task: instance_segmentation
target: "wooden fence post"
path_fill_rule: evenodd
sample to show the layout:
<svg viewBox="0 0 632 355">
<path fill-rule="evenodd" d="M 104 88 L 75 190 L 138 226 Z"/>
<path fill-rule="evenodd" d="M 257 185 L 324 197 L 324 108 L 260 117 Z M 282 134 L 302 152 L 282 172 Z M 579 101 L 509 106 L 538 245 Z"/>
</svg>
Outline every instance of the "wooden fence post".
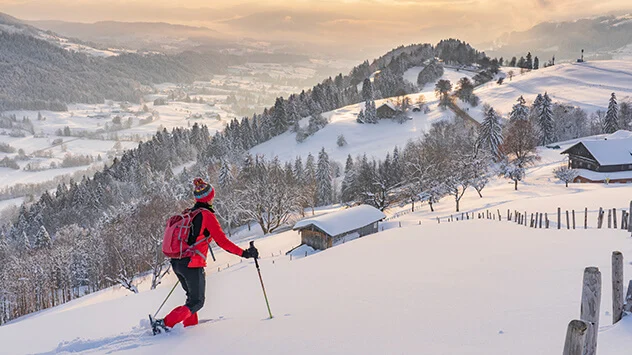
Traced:
<svg viewBox="0 0 632 355">
<path fill-rule="evenodd" d="M 599 208 L 598 217 L 597 228 L 600 229 L 601 229 L 603 220 L 603 209 L 601 207 Z"/>
<path fill-rule="evenodd" d="M 624 295 L 623 282 L 623 256 L 621 252 L 617 251 L 612 253 L 612 288 L 613 324 L 615 324 L 622 319 L 623 312 Z"/>
<path fill-rule="evenodd" d="M 530 218 L 530 227 L 532 228 L 534 225 L 533 213 L 531 213 Z"/>
<path fill-rule="evenodd" d="M 624 310 L 627 312 L 632 312 L 632 281 L 631 279 L 628 285 L 628 290 L 625 299 Z"/>
<path fill-rule="evenodd" d="M 567 229 L 570 229 L 569 211 L 567 209 L 566 211 L 566 221 Z"/>
<path fill-rule="evenodd" d="M 528 216 L 527 211 L 526 210 L 524 213 L 524 224 L 526 228 L 527 225 L 526 217 Z"/>
<path fill-rule="evenodd" d="M 627 222 L 626 217 L 626 211 L 622 209 L 621 224 L 621 229 L 627 229 L 626 222 Z"/>
<path fill-rule="evenodd" d="M 586 337 L 586 347 L 584 353 L 586 355 L 595 355 L 596 353 L 599 325 L 599 321 L 601 297 L 601 273 L 597 267 L 587 267 L 584 272 L 582 293 L 581 306 L 581 319 L 589 323 L 589 328 Z"/>
<path fill-rule="evenodd" d="M 510 211 L 511 210 L 507 209 L 507 220 L 510 221 L 511 221 L 511 218 Z"/>
<path fill-rule="evenodd" d="M 617 229 L 617 221 L 616 208 L 614 208 L 612 209 L 613 219 L 613 228 L 616 229 Z"/>
<path fill-rule="evenodd" d="M 499 209 L 497 209 L 498 216 L 498 218 L 499 216 L 498 221 L 501 221 L 501 217 L 502 219 L 501 214 L 501 213 Z"/>
<path fill-rule="evenodd" d="M 563 355 L 584 355 L 585 343 L 586 335 L 589 328 L 589 324 L 582 320 L 572 320 L 569 324 L 567 330 L 563 353 Z"/>
<path fill-rule="evenodd" d="M 557 212 L 557 229 L 561 229 L 561 209 L 562 208 L 558 207 Z"/>
<path fill-rule="evenodd" d="M 630 207 L 628 211 L 628 222 L 627 226 L 628 228 L 628 232 L 632 232 L 632 201 L 630 201 Z"/>
<path fill-rule="evenodd" d="M 438 224 L 440 224 L 440 219 L 441 218 L 437 217 Z"/>
<path fill-rule="evenodd" d="M 575 212 L 573 208 L 572 213 L 572 219 L 573 229 L 577 228 L 576 227 L 576 225 Z"/>
<path fill-rule="evenodd" d="M 612 228 L 612 211 L 610 208 L 608 211 L 608 229 Z"/>
<path fill-rule="evenodd" d="M 548 213 L 545 213 L 545 226 L 547 230 L 549 228 L 549 224 Z"/>
<path fill-rule="evenodd" d="M 585 213 L 584 224 L 584 228 L 587 229 L 587 207 L 585 207 Z"/>
<path fill-rule="evenodd" d="M 544 213 L 539 213 L 539 226 L 540 230 L 542 228 L 543 214 Z"/>
</svg>

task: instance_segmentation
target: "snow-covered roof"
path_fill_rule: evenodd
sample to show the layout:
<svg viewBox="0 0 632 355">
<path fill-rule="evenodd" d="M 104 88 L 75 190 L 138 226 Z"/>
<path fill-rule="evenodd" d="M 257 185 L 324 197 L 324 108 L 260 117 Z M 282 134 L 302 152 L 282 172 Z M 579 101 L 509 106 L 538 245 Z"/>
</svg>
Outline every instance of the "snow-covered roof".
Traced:
<svg viewBox="0 0 632 355">
<path fill-rule="evenodd" d="M 362 205 L 342 210 L 315 217 L 304 219 L 296 223 L 293 228 L 295 230 L 303 229 L 312 225 L 316 227 L 331 236 L 336 236 L 363 227 L 380 220 L 386 217 L 383 212 L 369 205 Z"/>
<path fill-rule="evenodd" d="M 632 138 L 628 131 L 618 131 L 603 139 L 593 140 L 583 140 L 564 151 L 562 154 L 566 153 L 571 149 L 578 144 L 583 144 L 598 162 L 603 166 L 632 164 Z"/>
<path fill-rule="evenodd" d="M 397 111 L 397 109 L 395 105 L 391 102 L 389 101 L 387 101 L 385 102 L 377 108 L 384 106 L 386 106 L 388 107 L 394 111 Z"/>
</svg>

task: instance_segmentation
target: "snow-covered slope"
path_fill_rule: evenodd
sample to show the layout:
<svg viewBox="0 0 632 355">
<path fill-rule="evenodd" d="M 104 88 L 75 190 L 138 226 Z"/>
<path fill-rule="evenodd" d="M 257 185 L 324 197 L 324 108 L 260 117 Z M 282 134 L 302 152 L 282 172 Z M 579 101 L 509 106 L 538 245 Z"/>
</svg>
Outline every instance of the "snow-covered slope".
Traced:
<svg viewBox="0 0 632 355">
<path fill-rule="evenodd" d="M 482 103 L 488 103 L 498 111 L 506 115 L 510 112 L 517 99 L 521 94 L 530 105 L 537 95 L 547 92 L 554 102 L 559 102 L 581 107 L 589 114 L 598 110 L 606 110 L 610 96 L 614 92 L 619 100 L 632 97 L 632 61 L 614 60 L 610 61 L 599 61 L 580 63 L 565 63 L 520 74 L 520 68 L 503 68 L 506 73 L 512 69 L 516 75 L 511 80 L 507 77 L 501 86 L 492 81 L 475 90 L 475 94 L 479 96 Z M 482 105 L 476 108 L 469 108 L 468 113 L 476 119 L 482 121 Z M 465 107 L 466 105 L 459 102 L 460 106 Z"/>
<path fill-rule="evenodd" d="M 427 84 L 421 93 L 408 95 L 414 104 L 422 94 L 430 108 L 430 113 L 416 112 L 409 112 L 408 116 L 413 119 L 400 124 L 392 120 L 382 120 L 377 124 L 360 124 L 356 122 L 357 115 L 364 107 L 364 103 L 351 105 L 322 114 L 331 121 L 328 125 L 311 136 L 301 143 L 295 142 L 296 133 L 287 132 L 255 147 L 249 151 L 253 154 L 262 154 L 268 157 L 277 156 L 283 161 L 292 161 L 298 156 L 306 157 L 309 153 L 316 154 L 323 146 L 332 159 L 343 163 L 349 153 L 353 156 L 365 154 L 369 157 L 382 158 L 396 146 L 403 147 L 409 139 L 414 139 L 421 136 L 434 122 L 455 116 L 451 111 L 438 109 L 438 103 L 434 91 L 434 84 Z M 445 69 L 444 79 L 451 80 L 454 84 L 462 77 L 470 77 L 475 74 L 468 72 L 461 72 L 451 69 Z M 336 142 L 339 135 L 343 135 L 348 144 L 343 147 L 338 147 Z M 376 107 L 388 101 L 395 101 L 395 97 L 391 99 L 376 100 Z M 420 70 L 418 66 L 409 70 L 412 74 L 404 74 L 412 79 L 415 70 Z M 301 125 L 306 127 L 308 119 L 304 119 Z"/>
<path fill-rule="evenodd" d="M 632 61 L 613 60 L 581 63 L 561 64 L 521 74 L 518 68 L 502 68 L 506 72 L 512 70 L 516 73 L 512 80 L 506 79 L 503 85 L 497 85 L 495 81 L 477 87 L 475 93 L 481 98 L 481 105 L 474 108 L 457 100 L 457 104 L 475 119 L 481 122 L 483 118 L 483 103 L 487 103 L 506 116 L 520 95 L 524 96 L 529 105 L 539 93 L 548 92 L 553 101 L 578 106 L 590 113 L 607 109 L 608 101 L 612 92 L 616 93 L 619 100 L 626 99 L 632 96 Z M 365 153 L 370 157 L 382 158 L 397 145 L 403 147 L 409 139 L 414 139 L 424 133 L 433 122 L 453 117 L 452 111 L 439 110 L 434 92 L 434 84 L 427 84 L 421 93 L 409 95 L 414 104 L 420 95 L 424 96 L 431 110 L 427 115 L 422 112 L 409 112 L 411 120 L 401 124 L 388 120 L 382 120 L 376 125 L 359 124 L 355 121 L 358 113 L 364 107 L 363 103 L 345 107 L 323 114 L 330 119 L 330 124 L 301 143 L 295 142 L 295 134 L 286 133 L 251 149 L 251 153 L 269 156 L 278 155 L 281 160 L 292 160 L 299 155 L 305 158 L 309 153 L 316 154 L 323 146 L 333 160 L 343 162 L 348 153 L 354 156 Z M 472 77 L 474 73 L 446 68 L 443 78 L 452 81 L 453 87 L 462 76 Z M 408 80 L 416 81 L 420 67 L 408 69 L 403 76 Z M 337 136 L 343 134 L 349 145 L 339 148 L 336 144 Z M 388 100 L 394 101 L 395 98 L 375 101 L 377 106 Z"/>
<path fill-rule="evenodd" d="M 589 230 L 582 230 L 552 229 L 548 230 L 532 229 L 506 222 L 481 220 L 445 223 L 445 217 L 454 214 L 454 201 L 448 198 L 435 205 L 436 212 L 430 212 L 427 206 L 417 206 L 416 211 L 380 224 L 384 231 L 305 257 L 297 252 L 291 261 L 284 253 L 301 243 L 298 233 L 291 231 L 259 239 L 256 243 L 263 257 L 261 267 L 274 318 L 269 321 L 253 263 L 225 253 L 216 253 L 218 260 L 207 268 L 207 301 L 200 318 L 216 320 L 188 329 L 177 329 L 167 336 L 151 337 L 145 317 L 158 307 L 176 280 L 170 274 L 157 290 L 149 291 L 146 281 L 135 295 L 115 287 L 42 312 L 24 317 L 0 328 L 0 343 L 8 354 L 109 354 L 187 353 L 203 349 L 224 354 L 324 354 L 396 354 L 425 352 L 431 354 L 560 354 L 568 321 L 579 316 L 582 273 L 585 266 L 600 266 L 604 283 L 602 296 L 599 353 L 603 355 L 624 354 L 632 339 L 630 316 L 611 327 L 610 255 L 615 249 L 624 252 L 626 281 L 632 278 L 632 240 L 626 231 L 594 228 L 598 207 L 623 209 L 628 207 L 632 186 L 625 184 L 575 184 L 568 188 L 554 180 L 551 172 L 563 159 L 558 149 L 540 149 L 541 161 L 531 169 L 517 191 L 506 180 L 494 179 L 479 198 L 475 191 L 468 191 L 460 204 L 465 211 L 471 212 L 501 209 L 503 216 L 507 209 L 554 214 L 558 207 L 580 211 L 589 208 Z M 160 314 L 184 301 L 184 291 L 177 289 Z M 250 239 L 246 235 L 241 245 L 245 246 Z M 565 142 L 562 149 L 574 143 Z"/>
<path fill-rule="evenodd" d="M 232 354 L 273 354 L 356 354 L 415 353 L 420 349 L 433 354 L 557 354 L 561 352 L 567 322 L 578 317 L 582 271 L 585 266 L 594 265 L 601 267 L 605 282 L 602 310 L 602 325 L 610 324 L 608 313 L 610 296 L 608 280 L 611 250 L 621 250 L 632 257 L 632 243 L 626 233 L 619 231 L 537 231 L 507 223 L 488 221 L 470 221 L 450 224 L 414 226 L 394 229 L 356 240 L 309 257 L 291 261 L 284 257 L 263 259 L 261 267 L 275 318 L 268 321 L 254 265 L 249 261 L 208 276 L 207 305 L 199 314 L 214 321 L 159 337 L 152 337 L 144 318 L 158 306 L 175 280 L 171 279 L 158 289 L 101 301 L 98 295 L 35 315 L 0 328 L 3 348 L 12 354 L 35 353 L 58 354 L 62 353 L 125 354 L 185 353 L 209 348 L 213 353 Z M 620 328 L 630 329 L 628 320 L 600 335 L 600 354 L 616 354 L 632 337 Z M 168 308 L 184 302 L 183 293 L 179 288 L 167 304 Z M 261 243 L 265 255 L 277 251 Z M 625 272 L 630 276 L 632 268 L 628 263 Z M 292 238 L 289 232 L 277 239 Z"/>
</svg>

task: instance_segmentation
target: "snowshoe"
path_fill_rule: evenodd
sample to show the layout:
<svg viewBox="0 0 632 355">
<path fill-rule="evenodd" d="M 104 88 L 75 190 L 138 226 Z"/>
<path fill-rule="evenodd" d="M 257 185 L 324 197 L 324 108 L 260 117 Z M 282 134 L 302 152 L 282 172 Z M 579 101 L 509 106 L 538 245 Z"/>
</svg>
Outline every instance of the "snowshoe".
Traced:
<svg viewBox="0 0 632 355">
<path fill-rule="evenodd" d="M 149 314 L 150 325 L 151 323 L 152 331 L 153 335 L 161 334 L 162 333 L 166 333 L 170 331 L 170 329 L 164 324 L 164 320 L 162 319 L 155 319 L 150 315 Z"/>
</svg>

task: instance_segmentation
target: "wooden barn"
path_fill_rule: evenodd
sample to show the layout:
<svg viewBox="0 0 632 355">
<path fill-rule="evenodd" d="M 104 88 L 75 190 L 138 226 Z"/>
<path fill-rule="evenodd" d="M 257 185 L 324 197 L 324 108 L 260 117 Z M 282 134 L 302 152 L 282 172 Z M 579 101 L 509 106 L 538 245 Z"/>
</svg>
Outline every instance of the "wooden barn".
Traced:
<svg viewBox="0 0 632 355">
<path fill-rule="evenodd" d="M 592 140 L 585 140 L 575 144 L 564 151 L 560 154 L 567 154 L 569 159 L 569 168 L 578 169 L 578 176 L 574 182 L 613 182 L 623 183 L 632 182 L 632 138 L 617 138 L 615 133 L 610 139 Z"/>
<path fill-rule="evenodd" d="M 392 103 L 387 101 L 376 109 L 377 117 L 381 119 L 390 118 L 392 118 L 400 112 Z"/>
<path fill-rule="evenodd" d="M 292 230 L 298 230 L 301 235 L 301 242 L 318 250 L 323 250 L 331 247 L 336 244 L 345 240 L 364 236 L 378 231 L 378 222 L 386 217 L 383 212 L 369 205 L 362 205 L 310 218 L 304 219 L 296 223 Z"/>
</svg>

